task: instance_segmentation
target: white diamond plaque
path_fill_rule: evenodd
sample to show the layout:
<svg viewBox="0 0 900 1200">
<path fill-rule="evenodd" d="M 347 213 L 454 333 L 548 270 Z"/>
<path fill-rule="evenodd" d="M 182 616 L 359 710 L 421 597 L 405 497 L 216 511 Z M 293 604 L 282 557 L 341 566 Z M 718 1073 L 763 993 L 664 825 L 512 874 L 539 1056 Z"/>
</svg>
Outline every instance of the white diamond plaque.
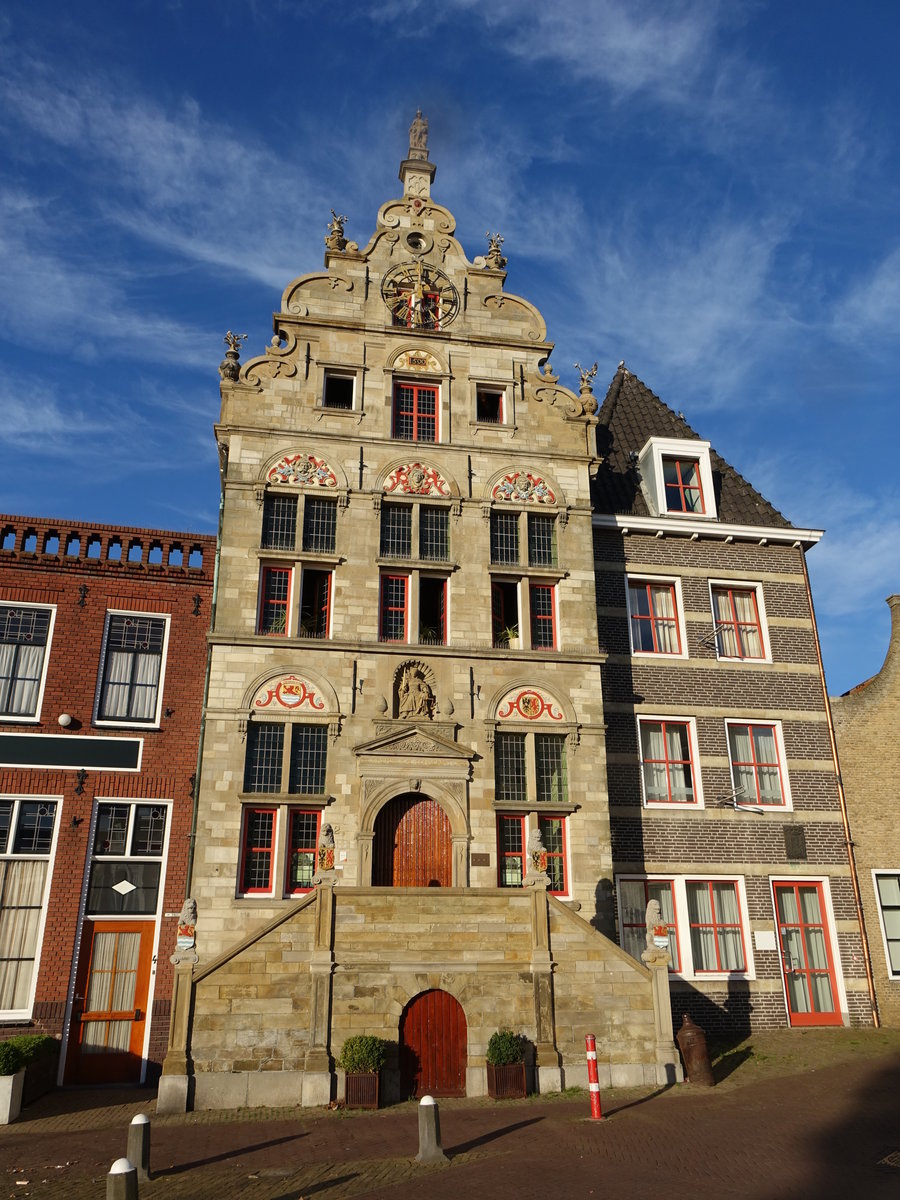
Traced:
<svg viewBox="0 0 900 1200">
<path fill-rule="evenodd" d="M 137 889 L 135 885 L 125 878 L 114 885 L 112 885 L 112 889 L 121 895 L 124 896 Z"/>
</svg>

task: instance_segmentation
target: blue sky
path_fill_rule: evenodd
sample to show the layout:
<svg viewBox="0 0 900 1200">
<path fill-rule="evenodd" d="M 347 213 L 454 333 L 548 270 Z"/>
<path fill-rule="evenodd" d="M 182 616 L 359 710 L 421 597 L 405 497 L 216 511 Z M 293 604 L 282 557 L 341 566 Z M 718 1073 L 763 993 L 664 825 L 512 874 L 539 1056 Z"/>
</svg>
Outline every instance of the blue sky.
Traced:
<svg viewBox="0 0 900 1200">
<path fill-rule="evenodd" d="M 828 529 L 809 558 L 830 691 L 837 694 L 879 670 L 888 641 L 887 595 L 900 589 L 900 499 L 897 397 L 900 380 L 900 84 L 896 67 L 900 8 L 894 1 L 742 3 L 707 0 L 450 0 L 339 4 L 308 0 L 79 1 L 78 5 L 7 0 L 0 23 L 0 509 L 10 512 L 193 530 L 214 530 L 219 489 L 211 425 L 218 416 L 218 365 L 226 328 L 249 333 L 248 353 L 261 353 L 285 282 L 321 265 L 330 206 L 348 215 L 347 235 L 364 245 L 381 202 L 398 193 L 397 171 L 417 105 L 429 116 L 435 198 L 453 211 L 470 258 L 485 250 L 485 229 L 501 231 L 509 261 L 508 287 L 537 303 L 547 319 L 555 369 L 574 386 L 573 361 L 598 362 L 601 392 L 621 359 L 797 524 Z"/>
</svg>

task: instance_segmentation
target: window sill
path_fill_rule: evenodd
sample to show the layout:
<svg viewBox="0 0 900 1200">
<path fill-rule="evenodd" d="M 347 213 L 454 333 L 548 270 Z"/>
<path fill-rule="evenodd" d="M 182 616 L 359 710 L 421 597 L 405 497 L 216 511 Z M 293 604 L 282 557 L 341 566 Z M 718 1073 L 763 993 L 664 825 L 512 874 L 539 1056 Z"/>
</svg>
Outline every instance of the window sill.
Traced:
<svg viewBox="0 0 900 1200">
<path fill-rule="evenodd" d="M 293 806 L 302 805 L 312 807 L 324 808 L 333 802 L 335 798 L 331 794 L 318 793 L 314 794 L 300 793 L 268 792 L 246 792 L 242 791 L 237 794 L 240 803 L 251 803 L 258 806 L 283 805 L 289 804 Z"/>
<path fill-rule="evenodd" d="M 105 720 L 95 719 L 92 723 L 93 727 L 101 729 L 126 729 L 134 732 L 145 731 L 158 731 L 162 728 L 161 723 L 158 719 L 153 722 L 119 721 Z"/>
<path fill-rule="evenodd" d="M 459 570 L 458 562 L 452 560 L 424 559 L 412 557 L 386 556 L 377 555 L 375 562 L 376 566 L 382 567 L 426 571 L 432 571 L 444 573 L 451 573 Z"/>
<path fill-rule="evenodd" d="M 580 810 L 581 805 L 571 800 L 559 801 L 526 801 L 518 803 L 493 799 L 492 804 L 492 811 L 518 815 L 528 814 L 533 815 L 539 815 L 543 813 L 570 814 Z"/>
<path fill-rule="evenodd" d="M 323 551 L 296 549 L 285 550 L 273 549 L 267 549 L 260 547 L 255 551 L 257 558 L 269 561 L 285 561 L 293 563 L 298 561 L 315 562 L 336 566 L 342 564 L 345 560 L 343 556 L 333 551 Z"/>
<path fill-rule="evenodd" d="M 490 562 L 489 567 L 491 575 L 501 575 L 525 579 L 545 579 L 557 582 L 568 577 L 569 573 L 567 569 L 558 565 L 531 565 L 499 563 Z"/>
</svg>

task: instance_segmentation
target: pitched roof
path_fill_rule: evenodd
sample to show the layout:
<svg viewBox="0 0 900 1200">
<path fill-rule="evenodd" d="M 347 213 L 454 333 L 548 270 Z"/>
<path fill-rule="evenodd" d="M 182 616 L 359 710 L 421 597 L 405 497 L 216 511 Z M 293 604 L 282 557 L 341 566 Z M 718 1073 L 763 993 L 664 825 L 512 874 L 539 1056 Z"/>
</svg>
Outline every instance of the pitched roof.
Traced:
<svg viewBox="0 0 900 1200">
<path fill-rule="evenodd" d="M 599 513 L 638 516 L 650 516 L 631 454 L 640 452 L 650 437 L 702 440 L 683 418 L 666 405 L 621 363 L 598 413 L 598 453 L 603 459 L 593 486 L 593 509 Z M 719 520 L 726 523 L 791 528 L 791 523 L 712 448 L 710 456 Z"/>
</svg>

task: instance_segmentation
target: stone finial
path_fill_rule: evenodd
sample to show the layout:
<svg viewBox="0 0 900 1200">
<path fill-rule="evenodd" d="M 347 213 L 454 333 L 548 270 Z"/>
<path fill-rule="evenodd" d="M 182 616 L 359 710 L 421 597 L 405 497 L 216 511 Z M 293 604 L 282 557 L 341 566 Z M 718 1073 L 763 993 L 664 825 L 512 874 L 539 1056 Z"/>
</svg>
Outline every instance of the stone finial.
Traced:
<svg viewBox="0 0 900 1200">
<path fill-rule="evenodd" d="M 485 256 L 485 266 L 491 269 L 502 270 L 507 266 L 507 257 L 503 256 L 501 250 L 504 239 L 499 233 L 492 233 L 488 230 L 485 236 L 487 237 L 489 244 L 488 252 Z"/>
<path fill-rule="evenodd" d="M 328 250 L 343 252 L 346 248 L 348 243 L 344 233 L 344 225 L 348 219 L 347 215 L 338 214 L 331 208 L 332 219 L 327 227 L 328 231 L 324 240 Z"/>
<path fill-rule="evenodd" d="M 225 357 L 218 367 L 222 380 L 237 381 L 240 373 L 240 352 L 242 343 L 247 339 L 248 334 L 235 334 L 229 329 L 223 339 L 227 346 Z"/>
<path fill-rule="evenodd" d="M 410 127 L 409 134 L 409 159 L 427 159 L 428 120 L 422 114 L 421 110 L 417 109 L 416 115 Z"/>
<path fill-rule="evenodd" d="M 412 200 L 417 211 L 430 196 L 430 186 L 435 176 L 435 166 L 428 161 L 428 119 L 422 116 L 421 110 L 417 110 L 416 115 L 410 127 L 408 157 L 401 163 L 399 177 L 404 187 L 404 197 Z"/>
</svg>

